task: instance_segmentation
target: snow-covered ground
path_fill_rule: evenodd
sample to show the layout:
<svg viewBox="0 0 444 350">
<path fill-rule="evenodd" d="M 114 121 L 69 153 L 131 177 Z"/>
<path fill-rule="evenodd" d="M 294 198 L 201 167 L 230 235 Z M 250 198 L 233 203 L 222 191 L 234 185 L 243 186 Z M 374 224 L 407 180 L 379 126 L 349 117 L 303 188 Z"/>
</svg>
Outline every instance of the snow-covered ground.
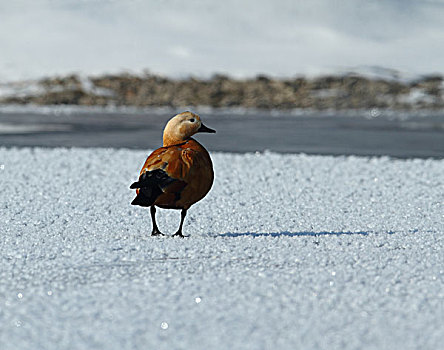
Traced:
<svg viewBox="0 0 444 350">
<path fill-rule="evenodd" d="M 5 350 L 30 349 L 413 349 L 440 349 L 444 341 L 444 160 L 395 160 L 387 158 L 371 158 L 265 154 L 213 154 L 216 176 L 214 187 L 205 199 L 190 209 L 185 228 L 188 239 L 148 238 L 151 227 L 147 210 L 129 205 L 134 195 L 127 187 L 135 179 L 147 153 L 139 151 L 100 149 L 2 149 L 0 153 L 1 215 L 0 266 L 0 349 Z M 177 211 L 160 211 L 159 227 L 166 232 L 173 233 L 180 221 Z"/>
<path fill-rule="evenodd" d="M 153 72 L 173 76 L 206 76 L 216 73 L 225 73 L 237 77 L 251 76 L 260 73 L 281 76 L 292 76 L 298 74 L 323 74 L 360 69 L 366 73 L 387 76 L 398 75 L 397 70 L 412 75 L 444 72 L 442 61 L 444 50 L 444 3 L 440 0 L 414 1 L 316 0 L 307 1 L 281 0 L 225 0 L 190 0 L 126 1 L 104 0 L 17 0 L 0 2 L 0 81 L 21 80 L 68 73 L 95 74 L 126 71 L 139 72 L 148 69 Z"/>
</svg>

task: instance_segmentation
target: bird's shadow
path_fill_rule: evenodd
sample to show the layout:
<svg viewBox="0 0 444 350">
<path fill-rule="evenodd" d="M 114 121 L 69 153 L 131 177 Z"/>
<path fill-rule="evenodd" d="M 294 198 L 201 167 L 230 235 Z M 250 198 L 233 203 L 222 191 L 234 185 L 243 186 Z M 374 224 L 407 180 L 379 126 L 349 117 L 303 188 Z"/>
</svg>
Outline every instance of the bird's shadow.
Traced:
<svg viewBox="0 0 444 350">
<path fill-rule="evenodd" d="M 369 232 L 363 231 L 358 231 L 354 232 L 350 231 L 332 232 L 323 231 L 319 232 L 309 232 L 311 231 L 295 232 L 284 231 L 282 232 L 263 233 L 253 232 L 231 232 L 223 233 L 216 236 L 219 237 L 277 237 L 287 237 L 310 236 L 314 237 L 321 236 L 332 236 L 353 235 L 362 235 L 366 236 L 369 235 Z"/>
</svg>

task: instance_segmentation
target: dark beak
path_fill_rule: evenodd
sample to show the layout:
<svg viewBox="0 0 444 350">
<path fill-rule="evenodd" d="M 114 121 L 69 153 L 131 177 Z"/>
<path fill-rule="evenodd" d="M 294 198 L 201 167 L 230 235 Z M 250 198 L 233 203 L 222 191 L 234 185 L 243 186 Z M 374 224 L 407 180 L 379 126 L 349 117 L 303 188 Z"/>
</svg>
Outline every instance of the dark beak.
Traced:
<svg viewBox="0 0 444 350">
<path fill-rule="evenodd" d="M 213 133 L 216 133 L 216 131 L 207 127 L 202 123 L 200 127 L 197 132 Z"/>
</svg>

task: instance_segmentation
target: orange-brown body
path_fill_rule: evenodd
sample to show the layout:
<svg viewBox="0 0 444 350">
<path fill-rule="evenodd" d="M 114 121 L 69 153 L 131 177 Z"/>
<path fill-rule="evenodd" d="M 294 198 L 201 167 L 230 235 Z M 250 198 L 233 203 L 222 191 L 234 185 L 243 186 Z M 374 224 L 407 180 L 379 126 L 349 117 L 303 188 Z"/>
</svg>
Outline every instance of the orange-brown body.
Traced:
<svg viewBox="0 0 444 350">
<path fill-rule="evenodd" d="M 206 149 L 198 142 L 192 138 L 181 143 L 159 148 L 152 153 L 147 159 L 140 173 L 141 176 L 144 172 L 159 169 L 164 170 L 170 177 L 179 181 L 173 183 L 164 189 L 163 193 L 155 200 L 154 205 L 162 208 L 173 209 L 187 209 L 192 205 L 202 199 L 208 193 L 212 186 L 214 178 L 213 168 L 211 159 Z M 136 192 L 139 193 L 139 188 Z"/>
</svg>

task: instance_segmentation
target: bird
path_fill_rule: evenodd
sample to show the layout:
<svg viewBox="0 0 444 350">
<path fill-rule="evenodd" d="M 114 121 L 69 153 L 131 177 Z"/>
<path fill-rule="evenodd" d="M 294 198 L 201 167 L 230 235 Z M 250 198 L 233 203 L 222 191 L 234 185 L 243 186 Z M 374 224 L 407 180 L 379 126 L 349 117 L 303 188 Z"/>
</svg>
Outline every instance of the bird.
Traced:
<svg viewBox="0 0 444 350">
<path fill-rule="evenodd" d="M 201 144 L 192 137 L 195 133 L 216 133 L 216 131 L 204 125 L 198 115 L 188 111 L 176 115 L 167 122 L 163 134 L 163 146 L 152 152 L 145 161 L 137 181 L 131 184 L 130 189 L 136 189 L 136 196 L 130 204 L 150 208 L 152 224 L 151 236 L 165 236 L 159 229 L 156 223 L 156 207 L 167 209 L 174 209 L 181 210 L 181 218 L 179 228 L 172 236 L 184 237 L 182 230 L 184 221 L 188 210 L 192 205 L 204 198 L 211 189 L 214 179 L 214 173 L 212 161 L 208 152 Z"/>
</svg>

